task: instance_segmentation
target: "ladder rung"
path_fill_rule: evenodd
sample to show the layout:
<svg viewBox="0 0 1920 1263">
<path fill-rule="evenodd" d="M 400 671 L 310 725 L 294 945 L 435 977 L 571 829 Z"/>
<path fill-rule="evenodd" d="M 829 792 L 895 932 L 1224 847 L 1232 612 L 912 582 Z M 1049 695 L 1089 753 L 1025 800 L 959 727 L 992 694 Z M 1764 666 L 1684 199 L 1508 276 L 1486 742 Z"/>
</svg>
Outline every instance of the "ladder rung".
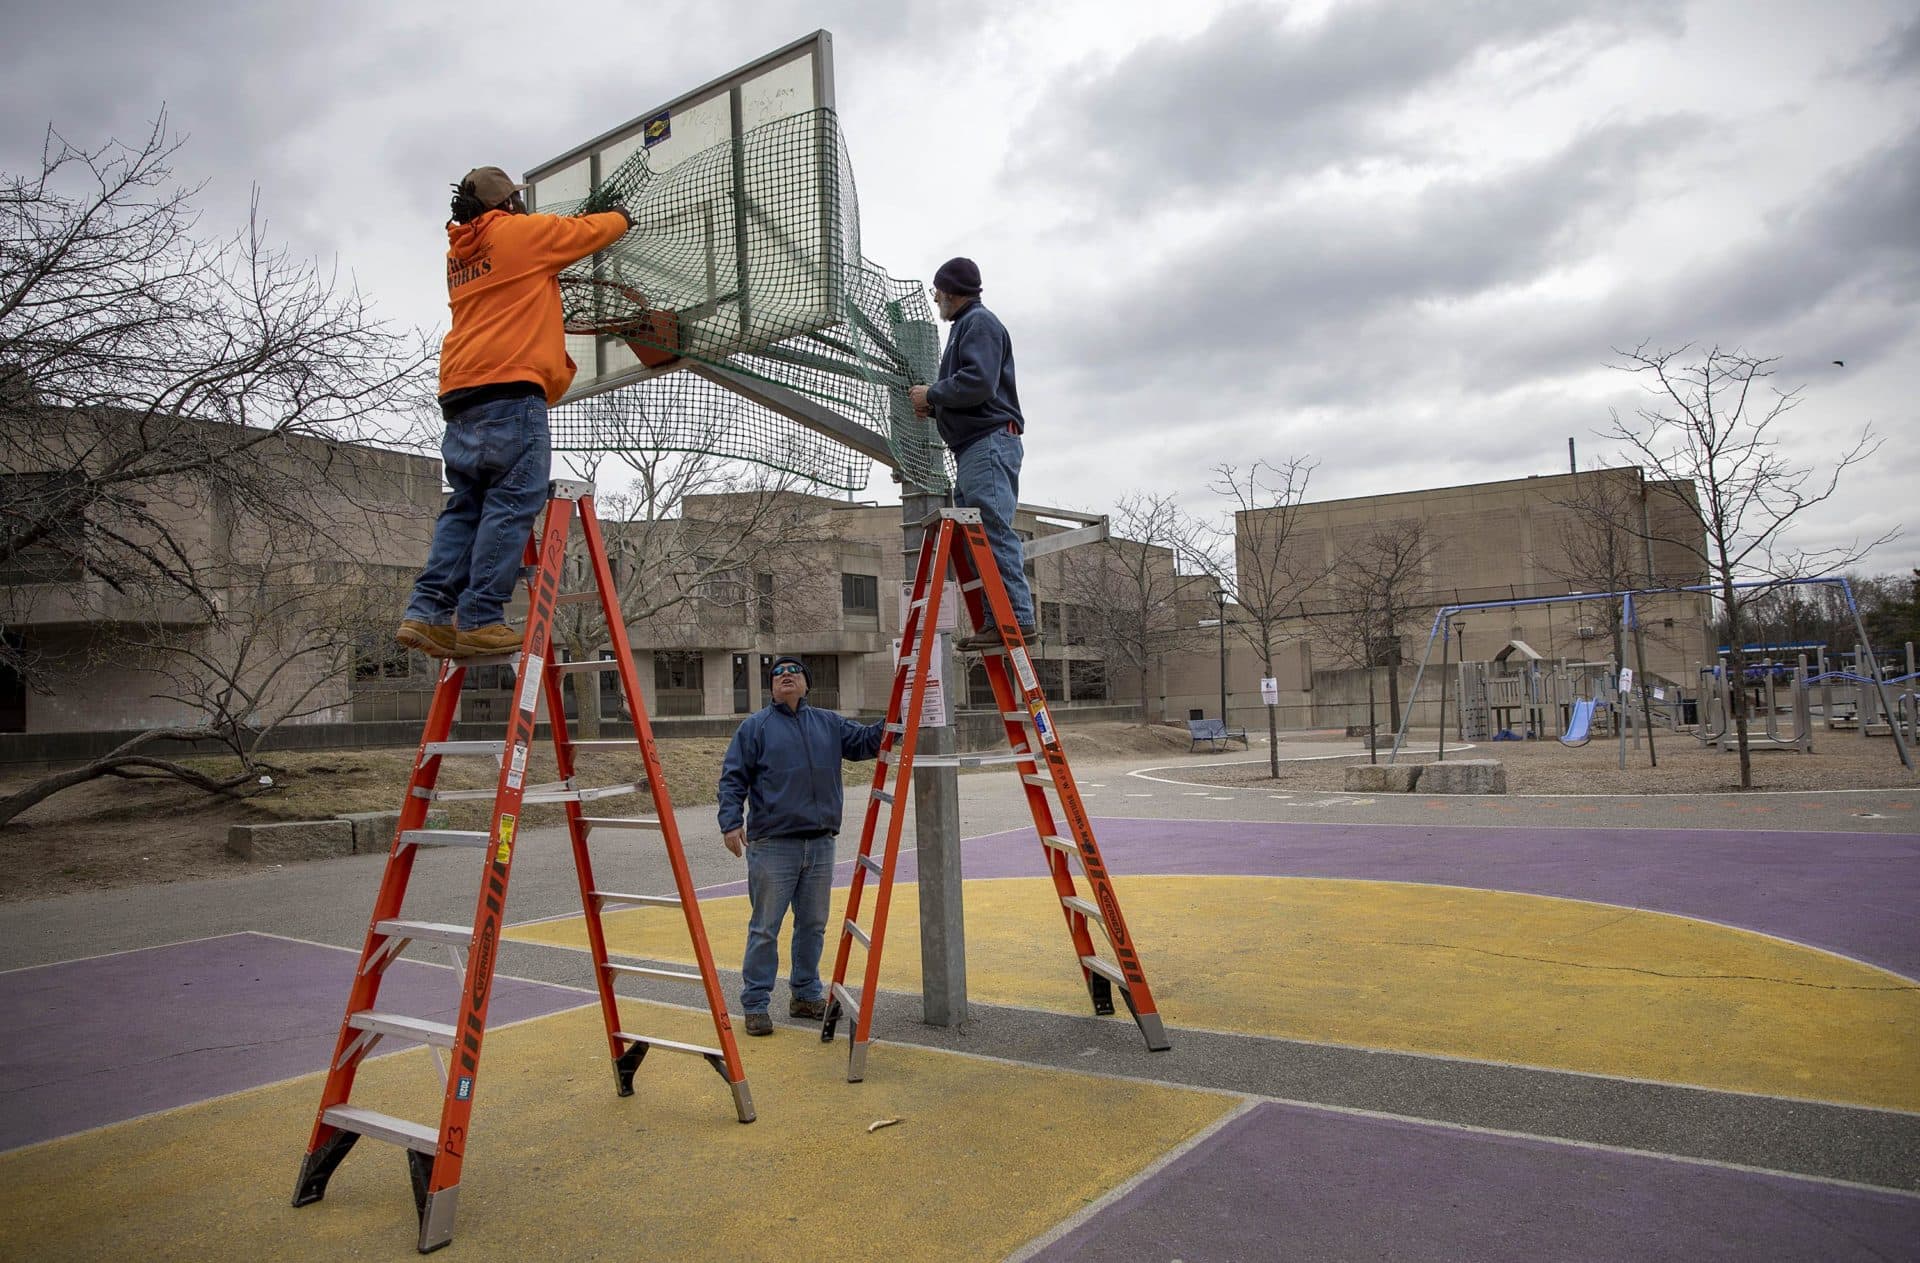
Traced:
<svg viewBox="0 0 1920 1263">
<path fill-rule="evenodd" d="M 885 732 L 897 735 L 904 735 L 906 731 L 906 726 L 902 723 L 888 723 L 885 726 Z"/>
<path fill-rule="evenodd" d="M 600 602 L 600 593 L 596 590 L 584 590 L 575 592 L 559 593 L 555 599 L 555 607 Z"/>
<path fill-rule="evenodd" d="M 846 918 L 845 923 L 846 931 L 864 947 L 871 948 L 871 938 L 852 918 Z"/>
<path fill-rule="evenodd" d="M 1049 777 L 1031 773 L 1022 775 L 1022 779 L 1025 783 L 1046 789 L 1057 789 L 1054 781 Z"/>
<path fill-rule="evenodd" d="M 620 749 L 637 750 L 641 748 L 637 738 L 616 739 L 596 739 L 576 740 L 569 743 L 571 749 L 577 751 L 585 749 Z"/>
<path fill-rule="evenodd" d="M 504 754 L 505 740 L 468 740 L 464 741 L 447 741 L 427 743 L 423 751 L 427 757 L 450 755 L 487 755 L 497 759 Z"/>
<path fill-rule="evenodd" d="M 1078 845 L 1071 839 L 1053 835 L 1041 835 L 1040 840 L 1044 846 L 1074 857 L 1079 859 L 1080 853 Z"/>
<path fill-rule="evenodd" d="M 517 649 L 512 651 L 493 654 L 479 655 L 453 660 L 457 666 L 463 669 L 487 666 L 512 665 L 517 666 L 521 657 L 521 651 Z"/>
<path fill-rule="evenodd" d="M 321 1122 L 345 1131 L 395 1144 L 430 1155 L 439 1149 L 438 1131 L 424 1125 L 374 1111 L 349 1105 L 339 1105 L 323 1110 Z"/>
<path fill-rule="evenodd" d="M 435 941 L 464 946 L 471 943 L 473 932 L 471 927 L 453 924 L 395 919 L 389 919 L 376 922 L 375 932 L 389 937 Z"/>
<path fill-rule="evenodd" d="M 644 786 L 645 781 L 611 786 L 580 789 L 542 787 L 536 791 L 532 789 L 524 795 L 522 800 L 524 804 L 558 803 L 573 802 L 584 803 L 606 798 L 631 794 Z"/>
<path fill-rule="evenodd" d="M 882 802 L 890 804 L 894 803 L 895 797 L 892 793 L 886 790 L 876 788 L 871 790 L 871 794 L 873 798 Z"/>
<path fill-rule="evenodd" d="M 1105 977 L 1123 990 L 1128 990 L 1128 984 L 1124 974 L 1120 969 L 1098 956 L 1089 955 L 1081 957 L 1082 964 L 1089 969 Z"/>
<path fill-rule="evenodd" d="M 444 1048 L 452 1048 L 455 1038 L 455 1029 L 452 1025 L 404 1015 L 367 1010 L 349 1016 L 346 1023 L 349 1027 L 382 1035 L 390 1035 Z"/>
<path fill-rule="evenodd" d="M 712 1058 L 719 1058 L 724 1056 L 721 1050 L 649 1036 L 636 1035 L 626 1032 L 616 1032 L 615 1038 L 635 1043 L 643 1043 L 655 1048 Z"/>
<path fill-rule="evenodd" d="M 555 664 L 549 668 L 554 674 L 567 674 L 597 671 L 618 670 L 620 665 L 617 659 L 589 659 Z"/>
<path fill-rule="evenodd" d="M 1032 763 L 1035 757 L 1024 749 L 1016 752 L 991 754 L 979 753 L 965 753 L 954 755 L 939 755 L 916 757 L 915 767 L 971 767 L 1018 762 Z"/>
<path fill-rule="evenodd" d="M 862 854 L 856 857 L 857 864 L 877 875 L 881 874 L 882 868 L 880 861 L 869 855 Z"/>
<path fill-rule="evenodd" d="M 603 910 L 610 906 L 681 906 L 681 901 L 678 896 L 629 894 L 610 892 L 594 891 L 591 896 L 599 902 Z"/>
<path fill-rule="evenodd" d="M 841 1004 L 843 1017 L 851 1018 L 859 1013 L 860 1009 L 859 1003 L 849 988 L 842 984 L 835 983 L 831 985 L 831 993 Z"/>
<path fill-rule="evenodd" d="M 896 670 L 903 669 L 913 666 L 917 659 L 917 655 L 908 655 L 901 658 L 896 664 Z"/>
<path fill-rule="evenodd" d="M 1086 899 L 1076 896 L 1061 896 L 1061 903 L 1067 908 L 1084 916 L 1088 919 L 1105 926 L 1104 918 L 1096 905 Z"/>
<path fill-rule="evenodd" d="M 922 597 L 910 603 L 909 610 L 918 610 L 926 608 L 930 599 L 929 597 Z"/>
<path fill-rule="evenodd" d="M 587 817 L 583 816 L 580 822 L 586 825 L 599 828 L 639 830 L 657 830 L 662 828 L 662 822 L 657 818 Z"/>
<path fill-rule="evenodd" d="M 486 847 L 490 841 L 490 835 L 485 831 L 417 829 L 402 832 L 399 839 L 400 845 Z"/>
<path fill-rule="evenodd" d="M 1001 716 L 1007 722 L 1033 723 L 1033 717 L 1026 711 L 1004 711 Z"/>
<path fill-rule="evenodd" d="M 705 982 L 701 974 L 610 961 L 605 963 L 604 967 L 611 972 L 628 974 L 673 981 L 680 981 L 698 984 Z"/>
<path fill-rule="evenodd" d="M 981 589 L 984 585 L 983 581 L 978 579 L 961 583 L 960 588 L 963 592 L 969 592 Z"/>
</svg>

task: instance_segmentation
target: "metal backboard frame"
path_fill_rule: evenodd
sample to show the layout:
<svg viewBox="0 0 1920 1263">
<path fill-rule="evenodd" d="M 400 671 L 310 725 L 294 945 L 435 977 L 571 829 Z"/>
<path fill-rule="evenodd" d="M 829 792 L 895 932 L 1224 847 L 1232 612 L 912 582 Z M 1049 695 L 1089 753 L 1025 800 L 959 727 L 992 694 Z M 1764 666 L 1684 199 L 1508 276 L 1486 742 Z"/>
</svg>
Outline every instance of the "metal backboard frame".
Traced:
<svg viewBox="0 0 1920 1263">
<path fill-rule="evenodd" d="M 837 171 L 823 169 L 832 161 L 829 148 L 810 175 L 783 177 L 781 197 L 810 207 L 813 220 L 796 232 L 792 223 L 769 225 L 754 196 L 753 175 L 745 168 L 743 137 L 755 128 L 835 106 L 831 34 L 823 28 L 676 97 L 524 173 L 531 209 L 583 200 L 632 153 L 644 149 L 652 172 L 664 174 L 685 160 L 733 141 L 733 167 L 730 204 L 708 205 L 696 213 L 709 244 L 702 274 L 681 278 L 684 288 L 705 292 L 706 301 L 681 316 L 696 321 L 724 306 L 739 323 L 743 343 L 772 342 L 836 322 L 840 317 L 835 281 L 846 261 L 839 258 Z M 646 369 L 619 338 L 568 334 L 568 350 L 581 368 L 565 400 L 577 400 L 674 369 Z M 817 311 L 784 311 L 776 321 L 755 320 L 752 281 L 769 267 L 818 270 Z M 784 257 L 771 256 L 764 245 L 768 235 L 787 243 Z M 762 235 L 758 254 L 751 249 L 756 232 Z M 813 185 L 795 190 L 795 178 Z"/>
</svg>

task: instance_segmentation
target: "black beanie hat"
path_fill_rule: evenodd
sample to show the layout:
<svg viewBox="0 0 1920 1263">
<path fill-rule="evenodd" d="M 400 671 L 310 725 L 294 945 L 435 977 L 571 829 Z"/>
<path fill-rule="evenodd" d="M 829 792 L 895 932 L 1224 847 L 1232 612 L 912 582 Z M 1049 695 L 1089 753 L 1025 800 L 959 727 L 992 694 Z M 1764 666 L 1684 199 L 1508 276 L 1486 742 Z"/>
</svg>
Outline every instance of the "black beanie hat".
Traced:
<svg viewBox="0 0 1920 1263">
<path fill-rule="evenodd" d="M 980 268 L 970 259 L 965 257 L 956 257 L 941 265 L 933 277 L 933 287 L 945 293 L 960 296 L 976 296 L 982 291 Z"/>
<path fill-rule="evenodd" d="M 792 663 L 798 665 L 801 669 L 801 676 L 810 689 L 811 685 L 811 674 L 802 658 L 790 654 L 777 657 L 771 665 L 769 678 L 771 681 L 771 671 L 784 663 Z"/>
</svg>

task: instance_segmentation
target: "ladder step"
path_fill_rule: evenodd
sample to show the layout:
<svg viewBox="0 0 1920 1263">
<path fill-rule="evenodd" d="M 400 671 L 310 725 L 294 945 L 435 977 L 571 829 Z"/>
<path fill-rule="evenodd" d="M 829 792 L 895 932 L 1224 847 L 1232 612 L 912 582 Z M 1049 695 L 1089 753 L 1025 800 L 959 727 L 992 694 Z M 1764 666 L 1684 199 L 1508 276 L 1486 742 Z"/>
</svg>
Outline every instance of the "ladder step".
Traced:
<svg viewBox="0 0 1920 1263">
<path fill-rule="evenodd" d="M 601 594 L 596 590 L 584 590 L 575 592 L 559 593 L 555 599 L 556 607 L 592 603 L 599 603 Z"/>
<path fill-rule="evenodd" d="M 375 926 L 376 933 L 388 936 L 423 941 L 437 941 L 464 947 L 471 943 L 473 932 L 471 927 L 447 923 L 393 919 L 378 921 Z"/>
<path fill-rule="evenodd" d="M 701 974 L 609 961 L 603 966 L 610 972 L 668 980 L 701 984 L 705 981 Z"/>
<path fill-rule="evenodd" d="M 830 988 L 832 996 L 840 1001 L 843 1018 L 850 1019 L 860 1011 L 859 1002 L 850 989 L 842 984 L 834 983 Z"/>
<path fill-rule="evenodd" d="M 562 675 L 598 671 L 614 671 L 619 669 L 620 664 L 617 659 L 589 659 L 555 664 L 549 668 L 553 673 Z"/>
<path fill-rule="evenodd" d="M 1086 899 L 1076 896 L 1061 896 L 1061 903 L 1067 908 L 1084 916 L 1089 920 L 1105 926 L 1104 918 L 1096 905 Z"/>
<path fill-rule="evenodd" d="M 498 759 L 504 752 L 505 740 L 467 740 L 463 741 L 447 741 L 427 743 L 424 752 L 427 757 L 450 755 L 483 755 Z"/>
<path fill-rule="evenodd" d="M 904 669 L 912 666 L 917 660 L 917 655 L 907 655 L 899 660 L 896 665 L 897 670 Z"/>
<path fill-rule="evenodd" d="M 610 797 L 632 794 L 646 786 L 648 782 L 641 781 L 604 787 L 586 788 L 571 788 L 561 781 L 528 787 L 522 795 L 522 804 L 527 805 L 574 802 L 583 803 Z M 416 787 L 411 791 L 414 796 L 437 802 L 456 801 L 493 801 L 496 797 L 496 789 L 480 789 L 432 790 Z"/>
<path fill-rule="evenodd" d="M 879 860 L 869 855 L 862 854 L 856 857 L 856 863 L 860 866 L 877 875 L 881 874 L 882 866 Z"/>
<path fill-rule="evenodd" d="M 885 732 L 897 735 L 904 735 L 906 731 L 906 726 L 902 723 L 888 723 L 885 726 Z"/>
<path fill-rule="evenodd" d="M 520 649 L 507 652 L 472 656 L 464 658 L 451 660 L 459 667 L 465 669 L 477 667 L 511 665 L 517 668 L 521 655 Z"/>
<path fill-rule="evenodd" d="M 971 592 L 981 589 L 984 585 L 983 581 L 978 579 L 960 583 L 960 589 L 964 592 Z"/>
<path fill-rule="evenodd" d="M 1040 842 L 1045 846 L 1076 858 L 1080 857 L 1080 850 L 1078 846 L 1072 839 L 1053 835 L 1041 835 Z"/>
<path fill-rule="evenodd" d="M 1094 972 L 1100 974 L 1124 991 L 1128 989 L 1128 984 L 1124 973 L 1116 966 L 1097 956 L 1090 955 L 1081 957 L 1082 964 Z"/>
<path fill-rule="evenodd" d="M 894 795 L 889 791 L 881 789 L 873 789 L 870 794 L 874 799 L 890 804 L 894 803 L 895 799 Z"/>
<path fill-rule="evenodd" d="M 682 905 L 678 896 L 629 894 L 611 892 L 593 891 L 591 897 L 598 901 L 603 911 L 609 907 L 632 906 L 665 906 L 678 907 Z"/>
<path fill-rule="evenodd" d="M 1017 722 L 1031 724 L 1034 718 L 1026 711 L 1006 711 L 1001 713 L 1003 720 L 1010 722 Z"/>
<path fill-rule="evenodd" d="M 846 931 L 864 947 L 871 949 L 871 938 L 852 918 L 846 918 L 845 923 Z"/>
<path fill-rule="evenodd" d="M 455 1040 L 455 1029 L 452 1025 L 404 1015 L 367 1010 L 348 1016 L 346 1024 L 353 1028 L 377 1034 L 394 1036 L 444 1048 L 451 1048 Z"/>
<path fill-rule="evenodd" d="M 1025 783 L 1046 789 L 1057 789 L 1054 781 L 1049 777 L 1037 774 L 1024 774 L 1021 779 Z"/>
<path fill-rule="evenodd" d="M 615 1034 L 615 1038 L 635 1043 L 642 1043 L 659 1049 L 690 1054 L 708 1058 L 720 1058 L 724 1056 L 721 1050 L 649 1036 L 637 1035 L 622 1031 Z"/>
<path fill-rule="evenodd" d="M 583 816 L 580 821 L 587 826 L 599 828 L 639 830 L 657 830 L 662 828 L 662 822 L 657 818 L 645 818 L 589 817 Z"/>
<path fill-rule="evenodd" d="M 322 1122 L 345 1131 L 399 1145 L 429 1155 L 435 1154 L 439 1146 L 438 1132 L 428 1126 L 352 1105 L 339 1105 L 323 1110 L 321 1117 Z"/>
<path fill-rule="evenodd" d="M 400 845 L 486 847 L 490 841 L 490 834 L 484 831 L 425 829 L 403 831 L 399 839 Z"/>
<path fill-rule="evenodd" d="M 641 748 L 637 738 L 617 739 L 598 739 L 576 740 L 569 743 L 571 749 L 577 751 L 585 749 L 618 749 L 637 750 Z"/>
<path fill-rule="evenodd" d="M 1009 753 L 965 753 L 949 755 L 916 756 L 915 767 L 972 767 L 1019 762 L 1032 763 L 1035 756 L 1023 749 Z"/>
</svg>

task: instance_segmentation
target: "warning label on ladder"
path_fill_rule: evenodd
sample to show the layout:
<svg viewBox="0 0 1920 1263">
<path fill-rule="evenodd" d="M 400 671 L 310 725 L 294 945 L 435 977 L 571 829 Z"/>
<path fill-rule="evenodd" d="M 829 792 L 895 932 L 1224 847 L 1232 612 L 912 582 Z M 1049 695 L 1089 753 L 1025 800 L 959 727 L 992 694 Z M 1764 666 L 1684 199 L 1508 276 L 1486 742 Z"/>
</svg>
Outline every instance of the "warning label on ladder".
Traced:
<svg viewBox="0 0 1920 1263">
<path fill-rule="evenodd" d="M 1037 690 L 1037 680 L 1028 653 L 1023 645 L 1011 649 L 1010 654 L 1016 674 L 1024 691 L 1032 692 Z"/>
<path fill-rule="evenodd" d="M 519 710 L 531 713 L 537 707 L 538 692 L 543 666 L 543 658 L 539 655 L 529 655 L 526 660 L 526 668 L 520 681 L 519 694 L 517 703 Z"/>
</svg>

